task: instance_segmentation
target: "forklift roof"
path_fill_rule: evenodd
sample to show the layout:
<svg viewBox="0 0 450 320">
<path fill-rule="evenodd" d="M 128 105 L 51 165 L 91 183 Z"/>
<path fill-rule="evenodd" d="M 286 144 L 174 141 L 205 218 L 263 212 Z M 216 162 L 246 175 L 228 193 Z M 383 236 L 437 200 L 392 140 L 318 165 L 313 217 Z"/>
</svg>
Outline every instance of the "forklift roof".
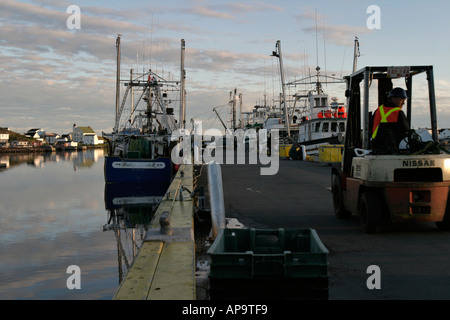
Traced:
<svg viewBox="0 0 450 320">
<path fill-rule="evenodd" d="M 370 71 L 372 79 L 398 78 L 408 76 L 413 76 L 433 69 L 432 65 L 428 66 L 367 66 L 362 68 L 350 75 L 344 77 L 345 79 L 354 78 L 358 78 L 363 79 L 364 77 L 365 71 Z"/>
</svg>

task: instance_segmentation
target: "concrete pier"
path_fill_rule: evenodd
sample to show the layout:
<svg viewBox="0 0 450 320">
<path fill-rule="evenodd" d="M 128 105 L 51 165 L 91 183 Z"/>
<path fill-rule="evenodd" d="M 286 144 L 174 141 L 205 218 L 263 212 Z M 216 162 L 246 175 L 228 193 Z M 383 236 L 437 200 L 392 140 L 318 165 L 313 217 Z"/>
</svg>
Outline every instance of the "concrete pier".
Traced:
<svg viewBox="0 0 450 320">
<path fill-rule="evenodd" d="M 193 216 L 193 202 L 190 196 L 193 188 L 193 166 L 182 164 L 179 169 L 157 210 L 152 221 L 140 250 L 126 276 L 114 296 L 113 300 L 196 300 L 195 262 L 195 250 Z"/>
</svg>

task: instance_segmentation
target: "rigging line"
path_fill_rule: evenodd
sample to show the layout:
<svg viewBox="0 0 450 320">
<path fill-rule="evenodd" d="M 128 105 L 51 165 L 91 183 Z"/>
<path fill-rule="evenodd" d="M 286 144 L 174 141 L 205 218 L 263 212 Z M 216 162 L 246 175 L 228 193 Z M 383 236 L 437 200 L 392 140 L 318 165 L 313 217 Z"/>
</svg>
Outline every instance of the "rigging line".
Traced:
<svg viewBox="0 0 450 320">
<path fill-rule="evenodd" d="M 200 119 L 201 116 L 205 114 L 203 112 L 202 114 L 198 114 L 198 115 L 191 116 L 191 119 L 194 120 Z M 208 120 L 213 118 L 215 114 L 212 112 L 209 113 L 211 116 L 206 119 L 205 121 L 209 121 Z"/>
<path fill-rule="evenodd" d="M 326 37 L 325 20 L 325 15 L 323 12 L 323 31 L 324 49 L 324 54 L 325 72 L 325 76 L 327 76 L 327 64 L 326 47 Z M 326 80 L 325 85 L 327 88 L 327 82 Z"/>
<path fill-rule="evenodd" d="M 211 121 L 209 125 L 209 126 L 205 131 L 209 130 L 214 123 L 217 118 L 218 120 L 218 116 L 217 115 L 212 119 L 211 120 Z"/>
<path fill-rule="evenodd" d="M 343 59 L 341 69 L 341 75 L 340 75 L 342 79 L 343 74 L 343 70 L 344 66 L 346 53 L 347 47 L 344 48 L 344 52 Z"/>
<path fill-rule="evenodd" d="M 316 30 L 316 58 L 317 64 L 316 63 L 317 68 L 319 64 L 318 51 L 318 34 L 317 17 L 317 9 L 315 9 L 315 18 L 316 22 L 315 20 L 316 26 L 315 24 Z"/>
</svg>

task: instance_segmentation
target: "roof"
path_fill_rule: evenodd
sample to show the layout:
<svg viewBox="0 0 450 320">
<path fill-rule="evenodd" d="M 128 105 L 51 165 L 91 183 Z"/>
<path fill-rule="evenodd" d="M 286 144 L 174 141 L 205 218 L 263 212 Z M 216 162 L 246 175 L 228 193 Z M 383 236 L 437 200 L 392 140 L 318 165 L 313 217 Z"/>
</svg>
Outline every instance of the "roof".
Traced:
<svg viewBox="0 0 450 320">
<path fill-rule="evenodd" d="M 96 132 L 89 126 L 87 127 L 75 127 L 78 129 L 83 133 L 85 134 L 90 133 L 95 134 Z"/>
</svg>

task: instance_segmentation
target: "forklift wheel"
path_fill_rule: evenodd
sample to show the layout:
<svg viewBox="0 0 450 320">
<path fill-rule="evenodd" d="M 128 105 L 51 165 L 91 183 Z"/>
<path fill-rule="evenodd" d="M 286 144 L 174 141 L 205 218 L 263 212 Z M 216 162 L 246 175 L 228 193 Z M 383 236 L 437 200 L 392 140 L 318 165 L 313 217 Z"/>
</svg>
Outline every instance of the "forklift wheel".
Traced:
<svg viewBox="0 0 450 320">
<path fill-rule="evenodd" d="M 381 224 L 381 211 L 380 200 L 376 193 L 372 191 L 365 191 L 361 196 L 359 207 L 360 222 L 363 228 L 366 233 L 374 233 L 380 230 Z"/>
<path fill-rule="evenodd" d="M 335 175 L 334 174 L 333 183 L 333 190 L 332 188 L 333 195 L 333 206 L 336 217 L 340 219 L 348 219 L 350 218 L 352 213 L 351 212 L 346 210 L 344 204 L 343 199 L 343 195 L 341 183 L 339 176 Z"/>
</svg>

